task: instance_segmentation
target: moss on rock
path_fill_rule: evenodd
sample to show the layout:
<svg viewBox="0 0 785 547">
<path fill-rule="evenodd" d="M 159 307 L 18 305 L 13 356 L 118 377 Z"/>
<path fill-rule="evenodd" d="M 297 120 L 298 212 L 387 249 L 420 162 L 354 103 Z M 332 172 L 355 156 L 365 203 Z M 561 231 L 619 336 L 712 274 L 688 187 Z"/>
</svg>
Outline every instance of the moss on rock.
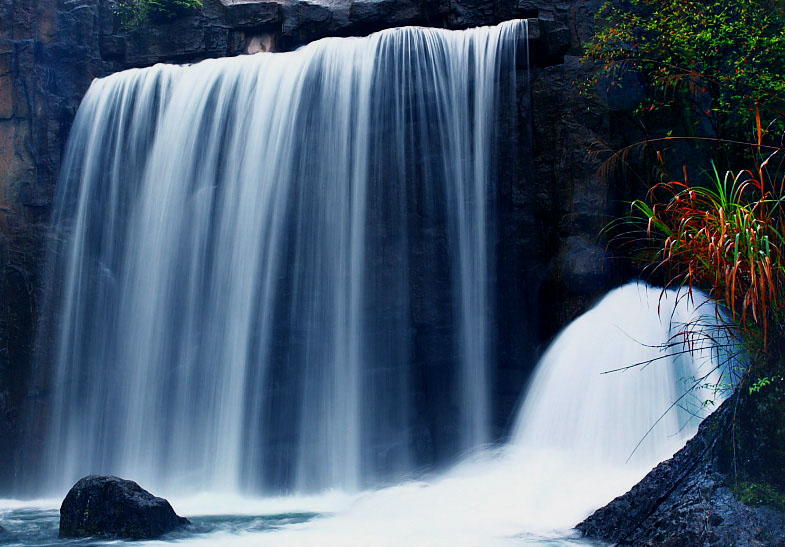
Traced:
<svg viewBox="0 0 785 547">
<path fill-rule="evenodd" d="M 751 507 L 759 507 L 764 506 L 785 511 L 785 493 L 781 492 L 770 484 L 766 484 L 753 482 L 738 482 L 730 486 L 730 488 L 737 500 Z"/>
</svg>

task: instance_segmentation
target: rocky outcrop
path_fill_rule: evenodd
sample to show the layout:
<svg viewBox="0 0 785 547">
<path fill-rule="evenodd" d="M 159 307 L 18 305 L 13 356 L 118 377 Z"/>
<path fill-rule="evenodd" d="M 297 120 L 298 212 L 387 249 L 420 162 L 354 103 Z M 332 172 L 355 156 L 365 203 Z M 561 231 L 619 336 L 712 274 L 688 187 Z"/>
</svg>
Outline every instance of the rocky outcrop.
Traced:
<svg viewBox="0 0 785 547">
<path fill-rule="evenodd" d="M 532 84 L 532 124 L 534 135 L 533 183 L 543 231 L 541 236 L 547 248 L 555 251 L 548 258 L 547 269 L 541 293 L 540 321 L 543 332 L 552 335 L 582 312 L 607 289 L 613 277 L 603 244 L 599 242 L 599 234 L 617 206 L 613 186 L 599 174 L 600 161 L 587 152 L 598 142 L 608 142 L 610 131 L 607 111 L 600 105 L 594 104 L 581 94 L 576 83 L 589 78 L 589 68 L 581 63 L 578 56 L 566 55 L 561 64 L 536 69 L 537 73 Z"/>
<path fill-rule="evenodd" d="M 739 417 L 737 404 L 735 396 L 704 421 L 695 437 L 671 459 L 660 464 L 631 490 L 597 511 L 576 527 L 587 537 L 600 539 L 622 545 L 655 546 L 659 547 L 731 545 L 756 547 L 785 545 L 785 513 L 767 506 L 753 507 L 741 503 L 737 479 L 721 462 L 725 442 Z"/>
<path fill-rule="evenodd" d="M 60 509 L 61 515 L 59 533 L 62 538 L 98 537 L 107 538 L 154 539 L 190 523 L 187 519 L 177 516 L 167 500 L 152 495 L 134 482 L 110 476 L 88 476 L 77 482 L 67 494 Z"/>
<path fill-rule="evenodd" d="M 165 62 L 184 62 L 263 51 L 288 50 L 324 36 L 355 36 L 390 27 L 413 24 L 449 28 L 464 28 L 516 18 L 531 18 L 529 53 L 534 65 L 528 73 L 523 66 L 520 80 L 528 85 L 519 96 L 519 110 L 509 115 L 523 141 L 509 149 L 533 151 L 515 159 L 503 177 L 500 194 L 503 222 L 498 258 L 503 269 L 498 300 L 504 326 L 498 352 L 496 424 L 502 436 L 536 356 L 535 348 L 544 344 L 558 329 L 588 306 L 614 279 L 596 235 L 614 205 L 614 189 L 595 174 L 599 163 L 586 154 L 587 147 L 601 135 L 607 142 L 608 118 L 603 108 L 590 107 L 578 93 L 574 82 L 587 71 L 578 61 L 582 43 L 592 35 L 593 15 L 603 0 L 263 0 L 205 0 L 202 11 L 163 25 L 122 32 L 107 0 L 0 0 L 0 438 L 7 442 L 0 443 L 0 492 L 9 491 L 18 478 L 21 459 L 18 451 L 22 429 L 32 437 L 25 444 L 35 447 L 44 428 L 40 423 L 22 425 L 21 409 L 32 404 L 47 405 L 47 384 L 32 376 L 35 338 L 40 356 L 51 346 L 49 333 L 35 331 L 48 221 L 61 156 L 74 114 L 92 79 L 119 70 Z M 540 317 L 528 312 L 540 308 Z"/>
<path fill-rule="evenodd" d="M 18 463 L 13 451 L 18 443 L 22 402 L 30 393 L 35 318 L 37 314 L 37 293 L 40 289 L 38 278 L 43 262 L 46 229 L 57 171 L 70 124 L 82 95 L 92 79 L 101 69 L 94 15 L 99 7 L 46 0 L 0 0 L 0 439 L 0 490 L 7 489 Z"/>
</svg>

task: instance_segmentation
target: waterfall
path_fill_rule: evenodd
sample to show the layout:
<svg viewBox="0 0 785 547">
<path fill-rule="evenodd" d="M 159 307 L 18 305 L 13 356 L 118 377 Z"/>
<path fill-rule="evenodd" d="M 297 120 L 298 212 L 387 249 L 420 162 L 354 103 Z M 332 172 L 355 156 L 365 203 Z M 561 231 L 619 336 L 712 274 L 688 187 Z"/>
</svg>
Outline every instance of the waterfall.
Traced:
<svg viewBox="0 0 785 547">
<path fill-rule="evenodd" d="M 596 306 L 571 324 L 555 339 L 539 363 L 518 414 L 509 444 L 474 456 L 428 482 L 410 482 L 366 494 L 329 517 L 244 537 L 220 532 L 203 539 L 194 538 L 191 545 L 305 546 L 314 545 L 435 546 L 596 545 L 580 539 L 572 528 L 599 507 L 627 491 L 661 461 L 676 453 L 695 432 L 702 418 L 723 401 L 742 361 L 735 356 L 734 336 L 717 321 L 715 304 L 698 291 L 689 299 L 685 289 L 679 293 L 632 283 L 609 292 Z M 214 504 L 214 511 L 226 511 L 224 504 Z M 206 511 L 207 504 L 202 503 L 194 514 Z"/>
<path fill-rule="evenodd" d="M 569 325 L 552 343 L 537 366 L 518 413 L 513 434 L 505 446 L 467 460 L 429 483 L 400 484 L 371 494 L 330 518 L 285 529 L 273 534 L 256 534 L 240 540 L 218 535 L 193 545 L 207 545 L 218 540 L 234 545 L 326 545 L 425 546 L 437 545 L 490 546 L 549 545 L 595 545 L 578 537 L 571 529 L 594 511 L 630 489 L 658 463 L 672 456 L 694 435 L 701 420 L 722 402 L 740 369 L 732 334 L 717 321 L 715 304 L 697 290 L 691 299 L 685 289 L 679 292 L 632 283 L 611 291 L 593 308 Z"/>
<path fill-rule="evenodd" d="M 740 372 L 735 338 L 717 317 L 718 307 L 697 289 L 690 295 L 686 289 L 667 291 L 632 282 L 610 292 L 591 310 L 573 322 L 555 339 L 538 364 L 516 422 L 512 443 L 514 449 L 568 454 L 587 467 L 635 468 L 647 471 L 677 451 L 694 435 L 701 420 L 722 401 Z"/>
<path fill-rule="evenodd" d="M 168 492 L 211 490 L 260 493 L 360 488 L 407 475 L 440 449 L 440 438 L 421 424 L 430 420 L 451 433 L 449 451 L 455 456 L 491 441 L 493 307 L 497 118 L 516 93 L 515 69 L 527 36 L 526 23 L 519 21 L 461 32 L 408 28 L 385 31 L 360 39 L 325 39 L 293 52 L 204 61 L 192 66 L 159 66 L 119 73 L 94 82 L 77 114 L 62 168 L 55 207 L 47 302 L 42 319 L 43 345 L 50 345 L 38 367 L 51 372 L 42 452 L 45 488 L 58 493 L 86 473 L 114 473 Z"/>
</svg>

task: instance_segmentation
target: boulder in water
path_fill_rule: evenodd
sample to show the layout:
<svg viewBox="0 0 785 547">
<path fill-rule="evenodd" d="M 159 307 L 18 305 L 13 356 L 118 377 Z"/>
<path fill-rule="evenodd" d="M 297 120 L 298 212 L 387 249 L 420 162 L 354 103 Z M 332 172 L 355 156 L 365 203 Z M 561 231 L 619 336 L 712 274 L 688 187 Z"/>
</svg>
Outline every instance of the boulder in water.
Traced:
<svg viewBox="0 0 785 547">
<path fill-rule="evenodd" d="M 154 496 L 142 488 L 135 482 L 112 476 L 97 476 L 93 475 L 80 479 L 66 495 L 60 510 L 60 537 L 92 537 L 142 539 L 150 539 L 159 537 L 184 525 L 190 524 L 188 520 L 176 514 L 167 500 Z"/>
</svg>

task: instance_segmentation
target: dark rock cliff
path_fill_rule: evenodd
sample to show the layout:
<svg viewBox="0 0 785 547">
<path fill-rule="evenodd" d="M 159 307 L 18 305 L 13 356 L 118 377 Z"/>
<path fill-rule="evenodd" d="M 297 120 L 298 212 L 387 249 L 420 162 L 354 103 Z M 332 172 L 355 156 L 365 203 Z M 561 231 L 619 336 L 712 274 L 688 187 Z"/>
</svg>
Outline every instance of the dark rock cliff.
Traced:
<svg viewBox="0 0 785 547">
<path fill-rule="evenodd" d="M 352 36 L 401 25 L 465 28 L 516 18 L 531 18 L 531 55 L 534 65 L 522 80 L 532 80 L 519 96 L 519 111 L 513 116 L 525 141 L 514 150 L 529 149 L 532 157 L 514 160 L 501 189 L 503 226 L 498 257 L 503 264 L 498 301 L 508 303 L 502 314 L 505 325 L 499 352 L 497 425 L 501 434 L 530 372 L 520 366 L 521 354 L 546 341 L 608 286 L 610 274 L 605 251 L 595 238 L 615 206 L 616 190 L 597 175 L 597 162 L 587 156 L 587 149 L 599 137 L 606 141 L 611 118 L 603 110 L 590 110 L 574 84 L 587 70 L 578 63 L 582 43 L 591 36 L 594 15 L 602 0 L 206 0 L 202 11 L 169 24 L 122 32 L 107 0 L 0 0 L 0 440 L 0 492 L 9 491 L 19 464 L 20 411 L 28 398 L 45 399 L 47 394 L 34 386 L 31 375 L 46 229 L 61 156 L 74 114 L 92 79 L 126 68 L 148 66 L 158 62 L 183 62 L 269 50 L 286 50 L 325 36 Z M 531 319 L 508 304 L 540 311 Z"/>
</svg>

